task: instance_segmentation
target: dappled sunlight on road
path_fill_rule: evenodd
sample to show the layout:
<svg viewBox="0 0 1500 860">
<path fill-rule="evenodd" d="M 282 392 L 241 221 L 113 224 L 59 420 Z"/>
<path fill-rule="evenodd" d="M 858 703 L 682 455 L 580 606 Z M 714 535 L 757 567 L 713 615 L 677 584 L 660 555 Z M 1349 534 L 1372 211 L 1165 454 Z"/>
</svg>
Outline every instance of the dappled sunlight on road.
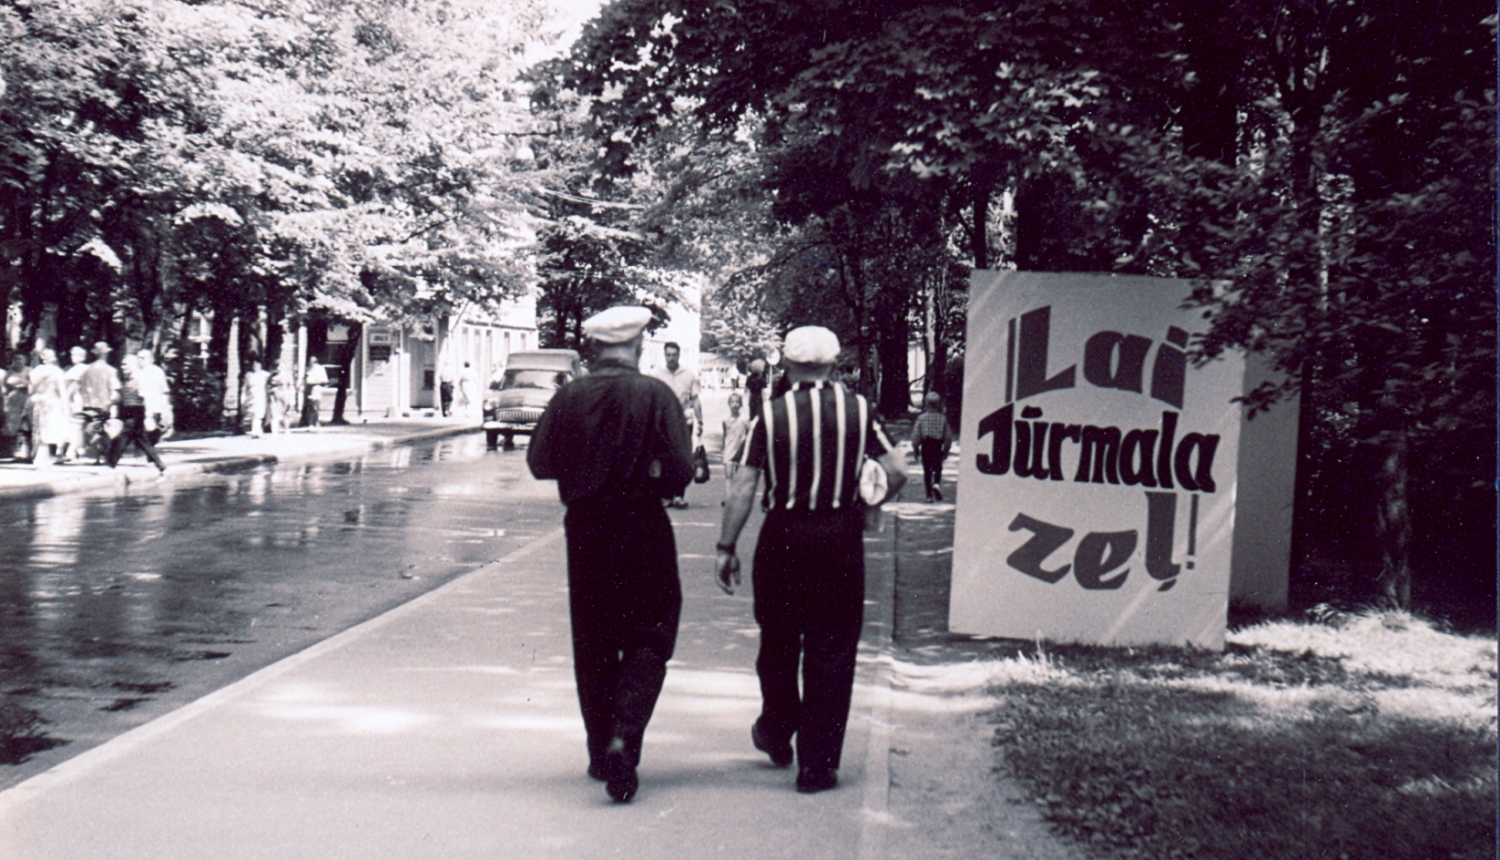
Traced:
<svg viewBox="0 0 1500 860">
<path fill-rule="evenodd" d="M 472 721 L 471 725 L 482 728 L 509 731 L 548 732 L 557 732 L 570 736 L 581 736 L 584 730 L 582 719 L 580 715 L 504 713 Z"/>
<path fill-rule="evenodd" d="M 411 672 L 458 673 L 504 675 L 518 675 L 522 671 L 511 666 L 497 665 L 463 665 L 461 666 L 422 666 L 400 667 L 396 671 Z"/>
<path fill-rule="evenodd" d="M 349 698 L 344 694 L 308 683 L 283 684 L 271 690 L 254 706 L 259 713 L 272 719 L 313 725 L 301 725 L 297 731 L 301 734 L 332 734 L 385 735 L 411 732 L 433 723 L 437 718 L 426 713 L 388 705 L 355 704 L 339 700 Z"/>
<path fill-rule="evenodd" d="M 742 722 L 747 712 L 752 720 L 759 709 L 760 697 L 758 682 L 752 667 L 742 670 L 698 670 L 682 668 L 670 668 L 657 709 L 658 713 L 678 713 L 704 716 L 732 714 Z"/>
</svg>

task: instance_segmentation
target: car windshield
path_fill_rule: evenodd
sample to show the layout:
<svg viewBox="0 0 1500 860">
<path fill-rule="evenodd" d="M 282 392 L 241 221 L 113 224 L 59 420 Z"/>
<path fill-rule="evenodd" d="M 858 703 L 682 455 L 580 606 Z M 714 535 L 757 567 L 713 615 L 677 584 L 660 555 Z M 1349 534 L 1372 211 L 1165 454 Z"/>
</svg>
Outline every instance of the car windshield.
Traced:
<svg viewBox="0 0 1500 860">
<path fill-rule="evenodd" d="M 506 370 L 501 380 L 491 385 L 493 390 L 522 388 L 543 389 L 557 389 L 567 381 L 567 373 L 558 371 L 531 369 Z"/>
</svg>

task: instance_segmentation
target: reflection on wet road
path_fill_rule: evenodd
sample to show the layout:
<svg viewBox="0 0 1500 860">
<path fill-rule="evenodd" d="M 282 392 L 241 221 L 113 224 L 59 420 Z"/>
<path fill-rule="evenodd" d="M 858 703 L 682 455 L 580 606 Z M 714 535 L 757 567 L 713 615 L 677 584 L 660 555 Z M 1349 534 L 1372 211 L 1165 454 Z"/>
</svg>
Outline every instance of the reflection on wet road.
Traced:
<svg viewBox="0 0 1500 860">
<path fill-rule="evenodd" d="M 0 788 L 390 608 L 559 527 L 562 515 L 553 484 L 536 483 L 526 471 L 523 451 L 485 453 L 481 436 L 472 436 L 376 452 L 354 461 L 257 470 L 107 495 L 76 494 L 0 504 Z"/>
</svg>

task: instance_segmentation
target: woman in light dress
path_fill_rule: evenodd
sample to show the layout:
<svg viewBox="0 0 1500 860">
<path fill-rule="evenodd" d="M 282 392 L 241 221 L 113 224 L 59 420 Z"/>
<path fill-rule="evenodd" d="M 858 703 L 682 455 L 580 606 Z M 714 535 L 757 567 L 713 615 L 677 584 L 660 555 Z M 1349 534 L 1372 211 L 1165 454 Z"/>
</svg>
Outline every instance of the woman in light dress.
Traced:
<svg viewBox="0 0 1500 860">
<path fill-rule="evenodd" d="M 69 409 L 67 386 L 64 372 L 58 365 L 56 353 L 51 349 L 44 349 L 40 355 L 41 363 L 31 370 L 28 380 L 32 432 L 33 462 L 38 468 L 45 468 L 51 465 L 54 456 L 61 452 L 71 438 L 71 417 Z"/>
<path fill-rule="evenodd" d="M 257 359 L 251 361 L 251 369 L 245 376 L 246 401 L 249 414 L 249 435 L 254 438 L 258 438 L 262 435 L 269 409 L 269 387 L 270 373 L 264 370 L 261 361 Z"/>
<path fill-rule="evenodd" d="M 478 381 L 476 373 L 470 362 L 465 361 L 458 380 L 457 392 L 453 404 L 453 414 L 467 418 L 473 417 L 474 406 L 478 399 Z"/>
</svg>

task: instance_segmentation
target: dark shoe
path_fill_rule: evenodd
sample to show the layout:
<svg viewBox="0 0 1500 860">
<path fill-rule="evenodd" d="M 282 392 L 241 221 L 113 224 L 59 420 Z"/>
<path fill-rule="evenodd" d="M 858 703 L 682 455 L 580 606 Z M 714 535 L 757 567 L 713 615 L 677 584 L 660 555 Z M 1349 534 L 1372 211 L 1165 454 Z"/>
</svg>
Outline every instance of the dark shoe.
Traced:
<svg viewBox="0 0 1500 860">
<path fill-rule="evenodd" d="M 602 768 L 606 783 L 606 791 L 613 800 L 620 803 L 628 803 L 635 795 L 638 788 L 638 778 L 635 767 L 631 764 L 624 748 L 624 740 L 616 738 L 605 755 Z"/>
<path fill-rule="evenodd" d="M 758 721 L 752 725 L 751 734 L 752 743 L 756 749 L 768 755 L 773 765 L 778 768 L 785 768 L 792 764 L 794 756 L 793 750 L 789 742 L 774 747 L 766 739 L 760 729 Z"/>
<path fill-rule="evenodd" d="M 815 793 L 831 789 L 837 786 L 837 774 L 835 769 L 825 768 L 802 767 L 796 781 L 796 790 L 800 793 Z"/>
</svg>

